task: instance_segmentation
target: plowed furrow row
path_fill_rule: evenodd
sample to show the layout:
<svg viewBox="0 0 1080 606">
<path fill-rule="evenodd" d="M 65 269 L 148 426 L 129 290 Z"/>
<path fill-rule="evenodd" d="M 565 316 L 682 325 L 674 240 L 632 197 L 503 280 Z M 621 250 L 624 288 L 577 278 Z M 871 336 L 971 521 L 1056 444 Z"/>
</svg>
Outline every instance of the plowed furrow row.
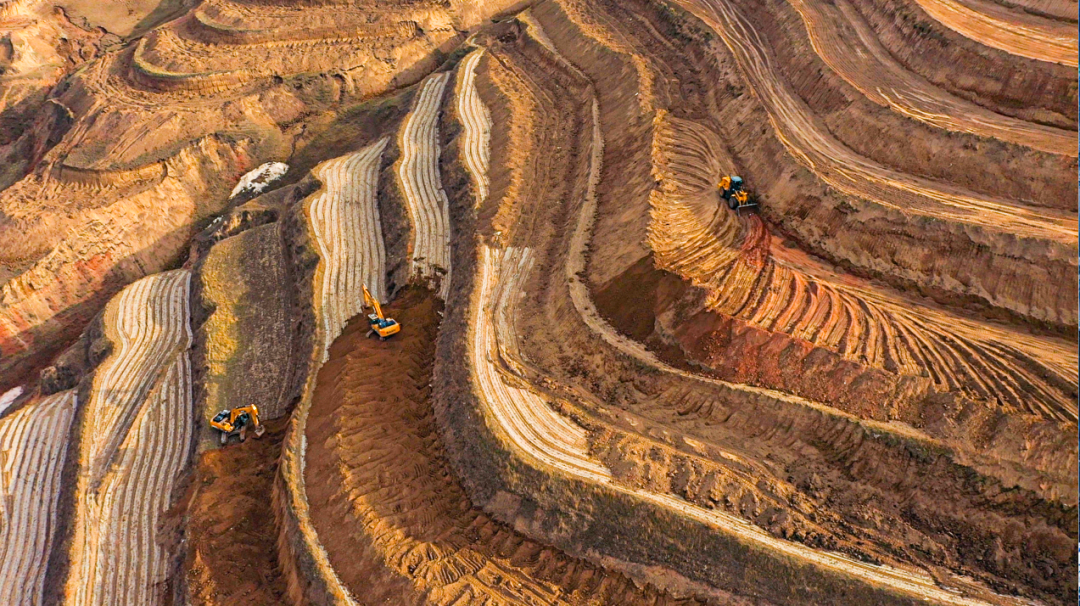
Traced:
<svg viewBox="0 0 1080 606">
<path fill-rule="evenodd" d="M 318 316 L 323 324 L 324 351 L 340 333 L 348 320 L 362 310 L 363 300 L 362 287 L 365 283 L 373 295 L 382 301 L 386 300 L 385 270 L 386 254 L 376 195 L 382 154 L 389 140 L 384 138 L 355 153 L 323 162 L 312 171 L 324 186 L 308 200 L 307 213 L 322 261 L 318 278 Z"/>
<path fill-rule="evenodd" d="M 92 477 L 98 482 L 109 465 L 150 391 L 160 379 L 164 368 L 176 354 L 189 346 L 191 337 L 188 321 L 188 294 L 190 274 L 184 270 L 155 275 L 136 282 L 121 292 L 112 308 L 113 324 L 118 343 L 118 351 L 105 362 L 96 381 L 96 396 L 89 404 L 93 412 L 95 429 L 88 437 L 89 453 Z"/>
<path fill-rule="evenodd" d="M 57 521 L 61 474 L 67 451 L 69 431 L 75 413 L 76 397 L 74 390 L 54 395 L 28 405 L 0 420 L 0 452 L 4 453 L 0 470 L 0 603 L 36 605 L 43 603 L 46 562 L 51 552 Z"/>
<path fill-rule="evenodd" d="M 611 475 L 605 467 L 590 459 L 586 453 L 587 444 L 585 430 L 556 413 L 541 396 L 526 388 L 517 386 L 504 379 L 504 372 L 498 363 L 498 346 L 492 313 L 484 310 L 484 305 L 478 305 L 473 318 L 475 323 L 470 351 L 470 362 L 476 374 L 479 389 L 490 404 L 489 410 L 515 442 L 530 445 L 530 454 L 538 459 L 541 464 L 600 481 L 605 481 Z M 528 253 L 509 249 L 503 254 L 484 247 L 480 261 L 481 301 L 492 301 L 500 280 L 524 278 L 518 274 L 514 256 Z M 508 275 L 501 275 L 507 265 Z"/>
<path fill-rule="evenodd" d="M 439 294 L 444 298 L 449 285 L 451 271 L 449 241 L 450 234 L 448 200 L 442 187 L 439 169 L 438 121 L 442 97 L 450 74 L 442 73 L 428 77 L 421 86 L 412 111 L 406 120 L 400 136 L 402 155 L 397 172 L 400 184 L 403 189 L 413 229 L 412 256 L 413 274 L 431 284 L 440 283 Z"/>
<path fill-rule="evenodd" d="M 160 523 L 172 502 L 174 488 L 189 458 L 193 435 L 190 363 L 187 350 L 191 342 L 189 319 L 190 273 L 182 270 L 150 276 L 126 288 L 106 309 L 106 334 L 119 345 L 104 363 L 91 391 L 83 432 L 79 484 L 76 497 L 76 525 L 71 550 L 72 571 L 66 592 L 69 602 L 82 605 L 141 604 L 164 604 L 170 599 L 165 590 L 171 558 L 159 535 Z"/>
<path fill-rule="evenodd" d="M 483 50 L 475 50 L 461 63 L 457 97 L 457 112 L 463 122 L 464 134 L 461 145 L 464 152 L 465 165 L 477 189 L 477 207 L 487 198 L 490 186 L 490 181 L 488 173 L 490 155 L 491 119 L 490 112 L 480 97 L 475 84 L 475 70 L 483 54 Z"/>
</svg>

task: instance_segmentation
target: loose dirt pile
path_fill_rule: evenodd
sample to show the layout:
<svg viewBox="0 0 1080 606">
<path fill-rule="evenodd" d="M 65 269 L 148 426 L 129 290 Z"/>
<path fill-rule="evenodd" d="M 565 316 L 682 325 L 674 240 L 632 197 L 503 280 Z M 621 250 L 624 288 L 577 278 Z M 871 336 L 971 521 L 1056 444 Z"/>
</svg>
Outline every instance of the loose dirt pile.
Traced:
<svg viewBox="0 0 1080 606">
<path fill-rule="evenodd" d="M 523 537 L 474 508 L 452 474 L 439 441 L 430 400 L 430 383 L 441 304 L 425 289 L 412 289 L 399 297 L 388 311 L 408 329 L 387 343 L 367 337 L 366 319 L 357 317 L 332 345 L 329 359 L 320 371 L 309 420 L 306 480 L 313 521 L 335 569 L 351 592 L 362 602 L 429 603 L 441 604 L 474 603 L 627 604 L 680 604 L 650 589 L 639 589 L 627 579 L 566 556 Z"/>
<path fill-rule="evenodd" d="M 267 423 L 267 433 L 260 438 L 203 453 L 196 464 L 191 483 L 190 494 L 185 500 L 184 536 L 187 546 L 185 578 L 189 603 L 208 606 L 247 605 L 255 606 L 280 604 L 284 600 L 285 586 L 277 561 L 275 521 L 268 496 L 272 488 L 285 427 L 284 419 Z"/>
<path fill-rule="evenodd" d="M 1062 0 L 614 0 L 315 2 L 236 0 L 108 2 L 94 13 L 85 1 L 0 2 L 0 393 L 20 388 L 0 412 L 0 568 L 0 600 L 68 604 L 671 604 L 1066 604 L 1077 599 L 1077 286 L 1076 21 Z M 256 403 L 269 430 L 263 439 L 219 449 L 207 421 L 214 411 Z M 369 339 L 364 285 L 403 328 L 389 341 Z M 742 176 L 758 206 L 734 212 L 716 190 L 723 175 Z"/>
</svg>

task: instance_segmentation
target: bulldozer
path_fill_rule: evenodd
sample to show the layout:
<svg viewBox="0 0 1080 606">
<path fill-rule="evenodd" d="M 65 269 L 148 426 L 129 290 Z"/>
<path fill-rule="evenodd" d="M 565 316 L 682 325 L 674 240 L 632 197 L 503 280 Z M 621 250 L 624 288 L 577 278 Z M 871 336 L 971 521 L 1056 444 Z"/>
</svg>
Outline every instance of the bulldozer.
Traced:
<svg viewBox="0 0 1080 606">
<path fill-rule="evenodd" d="M 256 437 L 261 437 L 265 432 L 265 427 L 261 424 L 257 405 L 253 404 L 236 408 L 223 410 L 213 417 L 211 421 L 211 426 L 220 431 L 220 444 L 224 446 L 232 435 L 239 435 L 241 442 L 246 442 L 248 427 L 252 426 Z"/>
<path fill-rule="evenodd" d="M 722 178 L 718 185 L 722 197 L 727 203 L 729 208 L 733 210 L 738 210 L 744 208 L 757 206 L 757 200 L 748 193 L 744 188 L 744 182 L 742 178 L 734 175 L 730 175 Z"/>
<path fill-rule="evenodd" d="M 377 299 L 372 296 L 366 286 L 363 284 L 364 305 L 371 308 L 373 313 L 367 315 L 370 327 L 368 335 L 377 334 L 380 340 L 384 340 L 397 333 L 401 330 L 400 324 L 392 318 L 386 318 Z"/>
</svg>

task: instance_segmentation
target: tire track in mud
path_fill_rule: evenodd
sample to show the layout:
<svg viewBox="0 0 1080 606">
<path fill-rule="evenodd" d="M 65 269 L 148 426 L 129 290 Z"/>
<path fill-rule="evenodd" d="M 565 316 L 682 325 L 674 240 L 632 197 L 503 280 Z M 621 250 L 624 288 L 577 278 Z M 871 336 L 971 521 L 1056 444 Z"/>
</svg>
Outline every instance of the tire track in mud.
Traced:
<svg viewBox="0 0 1080 606">
<path fill-rule="evenodd" d="M 1057 23 L 1034 16 L 1016 13 L 1002 7 L 972 0 L 913 0 L 929 15 L 943 25 L 965 37 L 985 45 L 1014 55 L 1074 67 L 1078 67 L 1078 42 L 1076 24 Z"/>
<path fill-rule="evenodd" d="M 776 135 L 796 160 L 828 184 L 845 193 L 874 203 L 884 208 L 952 223 L 968 224 L 992 233 L 1043 240 L 1065 250 L 1060 254 L 1072 256 L 1078 232 L 1074 215 L 1027 207 L 1015 202 L 977 196 L 968 191 L 898 172 L 861 157 L 835 139 L 782 79 L 767 52 L 767 45 L 743 16 L 726 0 L 679 0 L 678 4 L 702 20 L 721 37 L 735 59 L 749 85 L 768 113 Z"/>
<path fill-rule="evenodd" d="M 69 431 L 75 413 L 76 395 L 73 390 L 53 395 L 32 403 L 0 419 L 0 450 L 3 454 L 0 464 L 0 603 L 34 605 L 43 604 L 46 566 L 51 551 L 58 521 L 61 474 L 67 454 Z"/>
<path fill-rule="evenodd" d="M 537 465 L 680 513 L 719 530 L 768 553 L 779 554 L 894 591 L 947 604 L 988 604 L 937 586 L 930 574 L 858 562 L 845 556 L 778 539 L 745 520 L 720 511 L 703 509 L 670 495 L 629 488 L 613 483 L 610 472 L 589 458 L 581 444 L 582 431 L 569 426 L 514 368 L 523 368 L 521 361 L 511 358 L 519 346 L 507 340 L 515 338 L 511 320 L 499 319 L 510 304 L 500 292 L 521 292 L 514 286 L 527 268 L 528 252 L 501 252 L 481 244 L 478 278 L 469 313 L 471 335 L 468 356 L 474 391 L 486 416 L 496 421 L 525 459 L 535 461 Z M 702 378 L 673 368 L 657 359 L 641 345 L 622 336 L 600 318 L 583 281 L 586 253 L 596 210 L 596 185 L 599 181 L 603 152 L 603 140 L 599 119 L 599 102 L 592 94 L 592 134 L 586 198 L 577 216 L 576 226 L 570 240 L 564 276 L 568 284 L 573 305 L 590 330 L 619 351 L 659 371 L 695 381 L 710 383 L 799 405 L 814 405 L 808 401 L 769 390 Z M 821 405 L 813 406 L 830 414 L 842 414 Z"/>
<path fill-rule="evenodd" d="M 189 458 L 193 437 L 191 366 L 188 353 L 192 337 L 189 322 L 190 271 L 180 270 L 152 275 L 127 287 L 106 309 L 105 332 L 118 347 L 103 364 L 94 381 L 83 422 L 79 480 L 76 496 L 76 520 L 66 592 L 68 603 L 81 605 L 142 604 L 165 604 L 169 598 L 164 592 L 172 557 L 158 539 L 159 525 L 170 506 L 173 490 Z"/>
<path fill-rule="evenodd" d="M 456 95 L 457 101 L 457 112 L 462 122 L 465 134 L 461 146 L 464 152 L 465 164 L 477 188 L 477 207 L 488 197 L 490 186 L 488 171 L 490 158 L 491 116 L 490 112 L 480 97 L 475 84 L 475 70 L 483 54 L 483 50 L 475 50 L 469 54 L 461 64 L 458 88 Z"/>
<path fill-rule="evenodd" d="M 358 152 L 323 162 L 313 169 L 311 173 L 323 183 L 322 189 L 310 198 L 306 211 L 321 257 L 325 263 L 319 288 L 318 313 L 323 322 L 324 352 L 345 326 L 349 319 L 362 311 L 363 303 L 362 284 L 366 284 L 373 295 L 381 301 L 386 301 L 385 274 L 386 255 L 376 196 L 381 158 L 389 139 L 383 138 Z"/>
<path fill-rule="evenodd" d="M 811 43 L 818 56 L 837 74 L 873 102 L 888 107 L 905 116 L 942 129 L 996 139 L 1050 153 L 1072 157 L 1077 157 L 1076 133 L 1021 120 L 996 113 L 953 95 L 908 71 L 889 54 L 857 11 L 845 0 L 835 0 L 831 5 L 813 0 L 788 0 L 802 18 Z"/>
<path fill-rule="evenodd" d="M 444 91 L 451 73 L 434 74 L 424 80 L 417 95 L 414 107 L 406 119 L 399 136 L 402 153 L 396 172 L 405 197 L 413 229 L 412 258 L 412 274 L 433 285 L 437 283 L 439 297 L 445 299 L 451 279 L 449 202 L 441 183 L 439 164 L 438 120 Z"/>
</svg>

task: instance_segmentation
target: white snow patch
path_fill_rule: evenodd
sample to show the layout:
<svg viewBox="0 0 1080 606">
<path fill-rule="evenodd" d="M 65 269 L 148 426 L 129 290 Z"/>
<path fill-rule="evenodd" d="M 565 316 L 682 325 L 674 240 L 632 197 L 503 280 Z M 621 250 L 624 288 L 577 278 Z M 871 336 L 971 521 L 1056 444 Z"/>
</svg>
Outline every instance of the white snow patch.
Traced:
<svg viewBox="0 0 1080 606">
<path fill-rule="evenodd" d="M 280 162 L 268 162 L 249 172 L 242 177 L 230 194 L 230 198 L 234 197 L 246 191 L 251 191 L 258 193 L 262 191 L 272 182 L 278 179 L 286 173 L 289 167 L 287 164 Z"/>
<path fill-rule="evenodd" d="M 17 386 L 0 395 L 0 415 L 23 393 L 24 389 L 22 386 Z"/>
</svg>

